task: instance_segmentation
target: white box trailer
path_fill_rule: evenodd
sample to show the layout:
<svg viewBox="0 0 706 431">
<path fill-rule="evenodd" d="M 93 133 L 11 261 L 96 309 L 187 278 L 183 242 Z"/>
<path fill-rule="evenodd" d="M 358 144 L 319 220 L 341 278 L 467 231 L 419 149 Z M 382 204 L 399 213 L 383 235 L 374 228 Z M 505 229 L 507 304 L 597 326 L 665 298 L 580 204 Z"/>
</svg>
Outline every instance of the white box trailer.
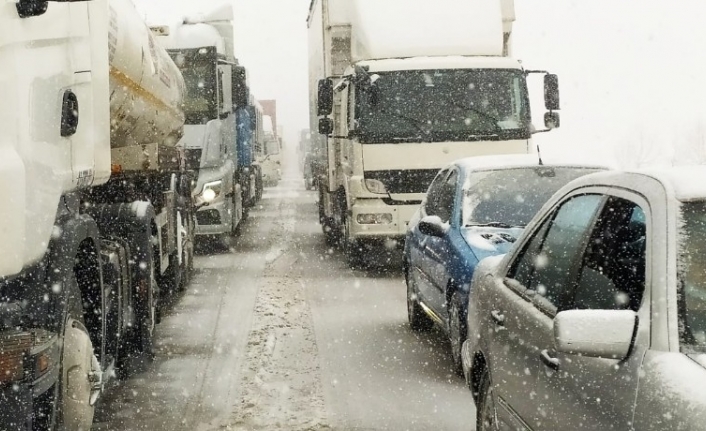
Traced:
<svg viewBox="0 0 706 431">
<path fill-rule="evenodd" d="M 531 123 L 526 77 L 528 73 L 517 59 L 511 57 L 512 30 L 515 17 L 513 0 L 442 0 L 431 3 L 425 0 L 312 0 L 308 17 L 309 42 L 310 129 L 321 133 L 312 135 L 313 146 L 321 156 L 314 164 L 319 190 L 319 215 L 328 243 L 342 243 L 353 263 L 370 244 L 400 245 L 411 217 L 423 199 L 427 187 L 440 168 L 456 158 L 477 155 L 523 153 L 533 152 L 531 135 L 536 132 Z M 556 76 L 546 75 L 547 126 L 558 125 L 558 86 Z"/>
</svg>

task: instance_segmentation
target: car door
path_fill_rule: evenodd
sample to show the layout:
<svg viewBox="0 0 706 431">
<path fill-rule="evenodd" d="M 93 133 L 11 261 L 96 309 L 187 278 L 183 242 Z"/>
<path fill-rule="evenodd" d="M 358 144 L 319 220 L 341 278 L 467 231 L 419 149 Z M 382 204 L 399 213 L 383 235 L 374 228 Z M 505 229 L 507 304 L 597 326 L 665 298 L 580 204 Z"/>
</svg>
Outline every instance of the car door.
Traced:
<svg viewBox="0 0 706 431">
<path fill-rule="evenodd" d="M 448 312 L 446 291 L 449 279 L 449 265 L 452 261 L 451 230 L 442 237 L 429 237 L 422 252 L 426 268 L 428 272 L 427 276 L 431 283 L 429 304 L 436 313 L 446 320 Z M 441 186 L 436 203 L 436 214 L 445 223 L 451 224 L 451 218 L 454 213 L 454 208 L 457 192 L 459 173 L 457 169 L 452 169 L 445 181 Z"/>
<path fill-rule="evenodd" d="M 584 429 L 588 430 L 631 429 L 633 421 L 633 408 L 636 396 L 640 368 L 649 341 L 650 309 L 649 302 L 643 300 L 648 272 L 652 265 L 647 265 L 647 251 L 651 245 L 650 237 L 647 233 L 647 226 L 650 219 L 649 206 L 638 196 L 621 197 L 611 196 L 602 210 L 594 226 L 574 280 L 571 284 L 573 292 L 572 298 L 564 309 L 589 309 L 614 310 L 631 309 L 639 314 L 637 334 L 640 338 L 627 358 L 599 358 L 574 355 L 553 351 L 553 341 L 538 347 L 547 351 L 551 362 L 547 364 L 543 373 L 538 373 L 538 387 L 548 388 L 543 429 Z"/>
<path fill-rule="evenodd" d="M 429 305 L 433 297 L 434 290 L 430 275 L 433 271 L 428 267 L 433 263 L 428 261 L 428 256 L 426 252 L 427 243 L 433 238 L 422 233 L 417 225 L 413 229 L 412 239 L 409 250 L 410 255 L 409 258 L 410 275 L 418 289 L 417 293 L 425 304 Z M 424 203 L 420 208 L 420 219 L 430 215 L 438 215 L 440 198 L 440 194 L 447 179 L 449 174 L 449 169 L 443 169 L 437 175 L 429 187 Z"/>
<path fill-rule="evenodd" d="M 545 381 L 537 379 L 540 373 L 554 373 L 546 367 L 541 358 L 547 355 L 546 346 L 553 344 L 553 332 L 552 319 L 557 306 L 568 300 L 570 293 L 568 286 L 575 270 L 576 263 L 582 254 L 591 227 L 605 199 L 599 195 L 579 195 L 568 198 L 537 227 L 532 232 L 520 246 L 518 254 L 513 257 L 504 276 L 495 278 L 491 296 L 485 302 L 489 306 L 482 312 L 487 312 L 495 326 L 488 333 L 489 365 L 496 396 L 496 402 L 499 422 L 507 429 L 544 429 L 547 407 L 546 402 L 552 390 Z"/>
</svg>

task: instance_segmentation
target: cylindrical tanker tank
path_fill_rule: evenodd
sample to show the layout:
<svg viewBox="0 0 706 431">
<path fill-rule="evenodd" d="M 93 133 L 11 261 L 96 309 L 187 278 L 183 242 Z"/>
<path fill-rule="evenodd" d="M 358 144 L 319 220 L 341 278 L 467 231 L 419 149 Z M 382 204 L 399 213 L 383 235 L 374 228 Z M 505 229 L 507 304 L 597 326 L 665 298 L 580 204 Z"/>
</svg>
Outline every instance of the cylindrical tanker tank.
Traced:
<svg viewBox="0 0 706 431">
<path fill-rule="evenodd" d="M 123 147 L 158 143 L 174 147 L 181 137 L 185 118 L 182 109 L 182 105 L 185 94 L 185 85 L 181 73 L 164 49 L 159 45 L 130 0 L 110 0 L 109 44 L 110 80 L 111 149 Z"/>
</svg>

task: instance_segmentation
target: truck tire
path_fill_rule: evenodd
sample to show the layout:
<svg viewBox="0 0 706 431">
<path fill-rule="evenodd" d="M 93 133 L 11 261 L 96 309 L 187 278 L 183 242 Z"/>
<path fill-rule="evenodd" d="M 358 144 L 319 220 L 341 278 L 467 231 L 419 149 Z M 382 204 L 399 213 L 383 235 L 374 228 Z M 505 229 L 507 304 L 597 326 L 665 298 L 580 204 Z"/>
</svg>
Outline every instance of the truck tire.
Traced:
<svg viewBox="0 0 706 431">
<path fill-rule="evenodd" d="M 363 245 L 359 242 L 350 238 L 350 227 L 348 217 L 345 217 L 343 221 L 344 227 L 344 232 L 340 242 L 343 244 L 343 250 L 348 264 L 351 269 L 361 269 L 364 265 L 364 250 Z"/>
<path fill-rule="evenodd" d="M 140 355 L 149 360 L 153 358 L 154 353 L 153 349 L 154 333 L 158 318 L 157 295 L 156 288 L 157 284 L 154 274 L 155 267 L 154 258 L 152 254 L 152 259 L 148 262 L 144 272 L 150 274 L 142 279 L 137 281 L 135 292 L 136 296 L 135 306 L 136 310 L 135 326 L 130 333 L 128 342 L 131 353 Z"/>
<path fill-rule="evenodd" d="M 68 306 L 67 318 L 65 322 L 61 356 L 61 369 L 56 394 L 55 429 L 59 431 L 80 430 L 90 430 L 93 421 L 94 409 L 92 397 L 92 383 L 89 378 L 97 372 L 100 372 L 98 362 L 94 355 L 93 347 L 87 330 L 84 324 L 83 308 L 79 300 Z M 68 292 L 78 292 L 78 285 L 73 274 L 66 280 Z"/>
</svg>

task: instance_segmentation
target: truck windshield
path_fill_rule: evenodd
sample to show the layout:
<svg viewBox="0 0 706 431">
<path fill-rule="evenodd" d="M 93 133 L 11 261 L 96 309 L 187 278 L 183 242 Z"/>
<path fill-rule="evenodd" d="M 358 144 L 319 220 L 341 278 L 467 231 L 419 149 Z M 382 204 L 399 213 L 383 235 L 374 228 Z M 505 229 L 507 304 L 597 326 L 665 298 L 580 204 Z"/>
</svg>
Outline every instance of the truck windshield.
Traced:
<svg viewBox="0 0 706 431">
<path fill-rule="evenodd" d="M 217 57 L 216 51 L 212 48 L 201 48 L 199 49 L 177 50 L 169 50 L 170 55 L 181 72 L 185 81 L 186 91 L 183 107 L 186 118 L 186 125 L 204 124 L 213 119 L 217 118 L 218 110 Z"/>
<path fill-rule="evenodd" d="M 356 86 L 356 114 L 358 134 L 362 143 L 420 142 L 524 139 L 529 138 L 530 115 L 525 76 L 520 70 L 506 69 L 497 69 L 465 70 L 421 70 L 378 73 L 379 77 L 368 90 Z"/>
</svg>

